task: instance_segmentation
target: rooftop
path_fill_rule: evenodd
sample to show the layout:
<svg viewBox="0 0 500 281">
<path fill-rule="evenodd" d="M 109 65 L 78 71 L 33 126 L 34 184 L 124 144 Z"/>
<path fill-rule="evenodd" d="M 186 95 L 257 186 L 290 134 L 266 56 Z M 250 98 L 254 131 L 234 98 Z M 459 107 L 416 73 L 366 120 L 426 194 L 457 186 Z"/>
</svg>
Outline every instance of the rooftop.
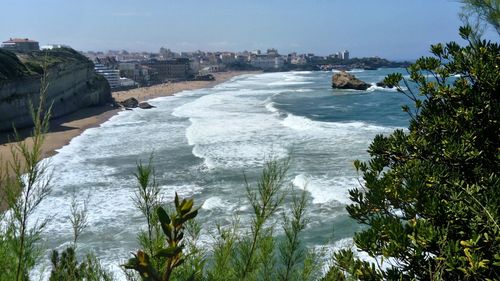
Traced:
<svg viewBox="0 0 500 281">
<path fill-rule="evenodd" d="M 26 42 L 33 43 L 37 43 L 39 42 L 26 38 L 11 38 L 7 41 L 2 42 L 5 43 L 21 43 Z"/>
</svg>

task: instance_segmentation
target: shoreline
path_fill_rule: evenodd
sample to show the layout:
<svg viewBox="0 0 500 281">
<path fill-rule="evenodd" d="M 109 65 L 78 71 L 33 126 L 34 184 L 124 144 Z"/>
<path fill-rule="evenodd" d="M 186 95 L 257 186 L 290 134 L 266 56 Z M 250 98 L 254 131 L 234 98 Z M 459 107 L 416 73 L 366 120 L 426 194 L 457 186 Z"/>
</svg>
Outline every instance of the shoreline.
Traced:
<svg viewBox="0 0 500 281">
<path fill-rule="evenodd" d="M 51 120 L 50 125 L 49 132 L 45 134 L 45 141 L 42 147 L 42 158 L 50 157 L 57 154 L 57 150 L 69 144 L 72 139 L 83 133 L 86 129 L 98 127 L 122 110 L 122 108 L 115 108 L 108 105 L 94 107 L 84 108 L 68 115 Z M 211 88 L 219 84 L 226 82 L 235 77 L 246 74 L 253 74 L 262 73 L 259 71 L 231 71 L 225 72 L 213 73 L 215 81 L 184 81 L 171 83 L 167 83 L 123 91 L 113 92 L 112 96 L 118 102 L 134 96 L 140 102 L 145 101 L 159 97 L 171 96 L 183 91 L 194 90 L 205 88 Z M 0 133 L 0 168 L 2 168 L 8 163 L 12 161 L 11 148 L 19 142 L 14 141 L 10 141 L 13 137 L 13 132 Z M 27 128 L 18 131 L 22 141 L 26 141 L 30 144 L 30 139 L 31 128 Z"/>
</svg>

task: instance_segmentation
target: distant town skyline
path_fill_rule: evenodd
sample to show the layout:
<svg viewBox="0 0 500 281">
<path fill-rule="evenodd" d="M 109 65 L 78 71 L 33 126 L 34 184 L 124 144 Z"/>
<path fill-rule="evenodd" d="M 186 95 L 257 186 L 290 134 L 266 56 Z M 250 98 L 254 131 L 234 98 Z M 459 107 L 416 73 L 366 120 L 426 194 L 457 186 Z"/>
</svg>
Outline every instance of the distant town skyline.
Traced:
<svg viewBox="0 0 500 281">
<path fill-rule="evenodd" d="M 396 0 L 374 1 L 370 0 L 342 1 L 323 0 L 309 1 L 290 0 L 284 1 L 245 1 L 225 0 L 203 1 L 118 1 L 114 0 L 100 1 L 93 0 L 73 2 L 58 0 L 37 1 L 30 0 L 9 2 L 8 11 L 0 17 L 0 36 L 2 41 L 17 37 L 37 40 L 41 44 L 66 44 L 80 51 L 96 51 L 119 50 L 157 52 L 163 47 L 176 51 L 236 51 L 275 48 L 282 54 L 293 52 L 327 55 L 343 50 L 349 50 L 352 57 L 364 57 L 377 56 L 395 60 L 412 59 L 429 54 L 429 44 L 451 41 L 461 41 L 457 33 L 461 22 L 458 16 L 462 4 L 453 0 Z M 485 35 L 495 38 L 492 31 Z"/>
</svg>

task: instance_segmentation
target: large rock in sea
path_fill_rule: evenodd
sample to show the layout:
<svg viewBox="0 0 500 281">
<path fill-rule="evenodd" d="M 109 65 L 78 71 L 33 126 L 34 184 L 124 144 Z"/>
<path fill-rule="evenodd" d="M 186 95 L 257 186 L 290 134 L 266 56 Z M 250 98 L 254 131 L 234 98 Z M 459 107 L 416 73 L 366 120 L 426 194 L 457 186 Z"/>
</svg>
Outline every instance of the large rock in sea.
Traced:
<svg viewBox="0 0 500 281">
<path fill-rule="evenodd" d="M 137 99 L 133 97 L 132 97 L 120 102 L 121 105 L 126 108 L 134 108 L 138 107 L 139 103 Z"/>
<path fill-rule="evenodd" d="M 149 109 L 154 108 L 156 107 L 152 105 L 147 102 L 142 102 L 138 104 L 138 107 L 142 109 Z"/>
<path fill-rule="evenodd" d="M 343 89 L 365 90 L 367 90 L 371 85 L 367 83 L 360 80 L 353 75 L 348 73 L 344 71 L 340 71 L 342 72 L 335 73 L 332 78 L 332 88 Z"/>
</svg>

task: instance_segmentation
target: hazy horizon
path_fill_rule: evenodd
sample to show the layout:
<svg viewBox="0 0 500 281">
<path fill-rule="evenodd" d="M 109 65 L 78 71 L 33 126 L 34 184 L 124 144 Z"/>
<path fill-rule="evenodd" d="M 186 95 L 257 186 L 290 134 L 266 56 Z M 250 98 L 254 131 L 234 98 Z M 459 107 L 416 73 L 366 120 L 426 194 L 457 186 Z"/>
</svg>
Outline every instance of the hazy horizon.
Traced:
<svg viewBox="0 0 500 281">
<path fill-rule="evenodd" d="M 293 52 L 326 55 L 347 49 L 353 57 L 377 56 L 397 60 L 410 60 L 429 54 L 429 45 L 439 42 L 459 41 L 458 28 L 461 24 L 458 14 L 462 5 L 455 0 L 424 0 L 420 1 L 400 0 L 390 0 L 378 2 L 368 0 L 348 1 L 334 1 L 320 0 L 308 2 L 296 0 L 259 2 L 247 2 L 219 0 L 209 2 L 187 1 L 178 2 L 162 1 L 99 1 L 69 2 L 58 0 L 39 1 L 29 0 L 9 3 L 9 13 L 4 13 L 0 19 L 0 40 L 4 41 L 14 37 L 29 38 L 39 41 L 41 45 L 48 44 L 66 44 L 80 51 L 97 51 L 118 50 L 156 52 L 162 47 L 177 51 L 236 51 L 275 48 L 282 54 Z M 486 36 L 493 36 L 491 30 Z"/>
</svg>

